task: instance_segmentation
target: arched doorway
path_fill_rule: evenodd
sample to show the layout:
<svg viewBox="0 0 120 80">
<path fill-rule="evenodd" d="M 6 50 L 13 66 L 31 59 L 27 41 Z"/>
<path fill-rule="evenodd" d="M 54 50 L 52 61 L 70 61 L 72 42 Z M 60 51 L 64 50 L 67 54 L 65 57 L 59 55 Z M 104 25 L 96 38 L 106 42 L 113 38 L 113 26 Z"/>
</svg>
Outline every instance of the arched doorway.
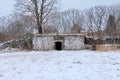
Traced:
<svg viewBox="0 0 120 80">
<path fill-rule="evenodd" d="M 59 42 L 55 42 L 55 50 L 62 50 L 62 42 L 58 41 Z"/>
</svg>

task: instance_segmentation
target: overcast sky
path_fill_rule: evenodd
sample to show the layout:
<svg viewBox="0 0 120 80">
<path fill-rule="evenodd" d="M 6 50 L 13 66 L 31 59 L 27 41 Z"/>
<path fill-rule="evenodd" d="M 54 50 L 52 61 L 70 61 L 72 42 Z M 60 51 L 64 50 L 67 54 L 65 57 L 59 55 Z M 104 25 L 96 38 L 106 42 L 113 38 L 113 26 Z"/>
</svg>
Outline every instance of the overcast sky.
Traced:
<svg viewBox="0 0 120 80">
<path fill-rule="evenodd" d="M 61 9 L 63 10 L 70 9 L 74 9 L 72 8 L 83 10 L 83 9 L 87 9 L 94 6 L 99 5 L 111 5 L 120 3 L 120 0 L 61 0 Z M 13 8 L 13 4 L 16 3 L 14 1 L 16 0 L 0 0 L 0 17 L 3 16 L 10 15 L 8 14 L 12 13 Z"/>
</svg>

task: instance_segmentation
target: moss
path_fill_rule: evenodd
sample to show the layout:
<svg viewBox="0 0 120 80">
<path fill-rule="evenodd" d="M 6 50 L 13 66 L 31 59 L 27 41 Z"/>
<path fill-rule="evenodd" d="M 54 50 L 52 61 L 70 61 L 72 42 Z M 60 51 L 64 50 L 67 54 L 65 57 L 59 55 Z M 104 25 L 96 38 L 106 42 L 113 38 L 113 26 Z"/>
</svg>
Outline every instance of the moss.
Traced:
<svg viewBox="0 0 120 80">
<path fill-rule="evenodd" d="M 17 48 L 17 44 L 15 43 L 14 43 L 10 46 L 13 48 Z"/>
<path fill-rule="evenodd" d="M 63 40 L 65 38 L 63 37 L 58 35 L 54 37 L 54 40 Z"/>
<path fill-rule="evenodd" d="M 25 39 L 24 40 L 24 46 L 27 48 L 25 49 L 31 50 L 33 47 L 32 42 L 32 38 L 27 38 Z"/>
</svg>

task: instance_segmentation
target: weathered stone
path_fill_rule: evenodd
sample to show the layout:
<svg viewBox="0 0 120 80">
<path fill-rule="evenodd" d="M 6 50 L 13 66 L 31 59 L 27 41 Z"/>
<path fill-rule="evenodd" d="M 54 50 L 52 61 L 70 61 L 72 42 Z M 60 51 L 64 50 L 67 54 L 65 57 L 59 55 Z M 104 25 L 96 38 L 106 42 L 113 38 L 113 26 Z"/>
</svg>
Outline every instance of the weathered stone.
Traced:
<svg viewBox="0 0 120 80">
<path fill-rule="evenodd" d="M 20 48 L 27 49 L 31 50 L 32 48 L 32 37 L 26 37 L 18 40 L 14 40 L 6 42 L 5 42 L 1 45 L 0 46 L 0 50 L 4 49 L 8 47 L 15 48 Z"/>
<path fill-rule="evenodd" d="M 84 35 L 78 34 L 41 34 L 43 35 L 39 34 L 35 34 L 33 38 L 33 49 L 36 50 L 55 50 L 57 46 L 61 47 L 62 50 L 79 50 L 84 48 Z"/>
</svg>

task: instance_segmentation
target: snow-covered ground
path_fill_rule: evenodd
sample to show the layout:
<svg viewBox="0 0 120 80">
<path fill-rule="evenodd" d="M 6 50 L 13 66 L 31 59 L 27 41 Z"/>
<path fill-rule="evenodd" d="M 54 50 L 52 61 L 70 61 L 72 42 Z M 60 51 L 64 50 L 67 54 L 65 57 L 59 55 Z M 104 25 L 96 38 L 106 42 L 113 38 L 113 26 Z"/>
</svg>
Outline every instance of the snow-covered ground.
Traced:
<svg viewBox="0 0 120 80">
<path fill-rule="evenodd" d="M 0 52 L 0 80 L 120 80 L 120 51 L 99 52 L 86 50 L 81 50 L 83 51 L 43 51 L 19 52 L 14 52 L 4 53 Z"/>
<path fill-rule="evenodd" d="M 0 46 L 4 44 L 0 43 Z"/>
</svg>

